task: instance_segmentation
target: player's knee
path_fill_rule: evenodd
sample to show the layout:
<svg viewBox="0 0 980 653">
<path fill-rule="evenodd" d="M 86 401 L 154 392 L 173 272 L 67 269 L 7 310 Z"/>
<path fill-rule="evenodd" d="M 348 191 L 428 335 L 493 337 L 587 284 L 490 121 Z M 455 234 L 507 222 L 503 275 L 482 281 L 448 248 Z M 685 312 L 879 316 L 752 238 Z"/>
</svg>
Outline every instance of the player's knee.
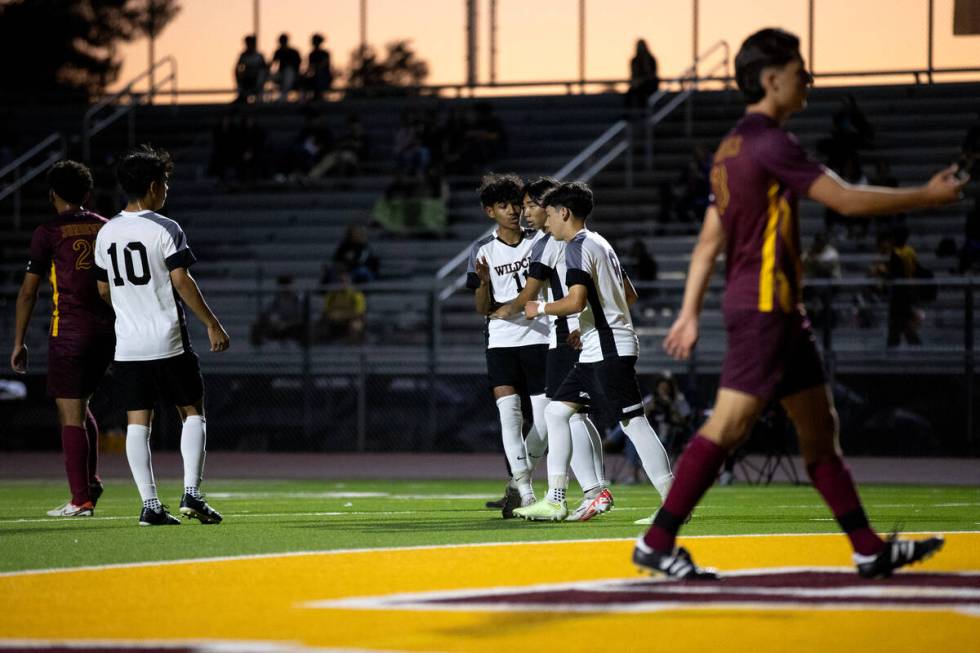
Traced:
<svg viewBox="0 0 980 653">
<path fill-rule="evenodd" d="M 558 401 L 554 401 L 549 404 L 545 410 L 545 415 L 547 423 L 558 422 L 568 422 L 576 412 L 576 409 L 563 402 Z"/>
</svg>

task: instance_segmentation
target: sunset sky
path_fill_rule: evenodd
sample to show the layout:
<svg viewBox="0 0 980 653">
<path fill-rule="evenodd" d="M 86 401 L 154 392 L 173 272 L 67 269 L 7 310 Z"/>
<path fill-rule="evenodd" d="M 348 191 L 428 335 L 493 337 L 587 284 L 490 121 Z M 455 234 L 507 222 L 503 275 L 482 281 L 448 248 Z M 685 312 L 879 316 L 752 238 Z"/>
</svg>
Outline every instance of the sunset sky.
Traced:
<svg viewBox="0 0 980 653">
<path fill-rule="evenodd" d="M 816 0 L 814 61 L 817 72 L 869 69 L 925 68 L 927 59 L 927 0 Z M 636 38 L 645 38 L 658 58 L 662 77 L 676 75 L 691 62 L 693 0 L 586 0 L 586 77 L 591 78 L 625 78 Z M 578 78 L 578 0 L 498 0 L 498 82 Z M 253 0 L 181 0 L 183 10 L 157 41 L 157 58 L 172 54 L 177 59 L 180 89 L 230 88 L 233 84 L 231 73 L 244 35 L 253 32 Z M 368 0 L 367 41 L 377 47 L 396 39 L 409 38 L 420 56 L 430 63 L 429 84 L 465 82 L 465 0 Z M 311 34 L 318 31 L 326 35 L 336 68 L 345 68 L 359 37 L 359 0 L 261 0 L 259 49 L 270 58 L 280 32 L 288 32 L 305 59 Z M 699 41 L 702 48 L 724 38 L 735 48 L 750 33 L 764 26 L 780 26 L 801 35 L 804 55 L 807 51 L 807 0 L 700 0 Z M 934 62 L 937 67 L 980 66 L 980 36 L 952 36 L 953 0 L 936 0 Z M 118 86 L 146 69 L 148 60 L 146 39 L 123 47 L 124 65 Z M 480 0 L 479 49 L 481 82 L 489 81 L 489 0 Z"/>
</svg>

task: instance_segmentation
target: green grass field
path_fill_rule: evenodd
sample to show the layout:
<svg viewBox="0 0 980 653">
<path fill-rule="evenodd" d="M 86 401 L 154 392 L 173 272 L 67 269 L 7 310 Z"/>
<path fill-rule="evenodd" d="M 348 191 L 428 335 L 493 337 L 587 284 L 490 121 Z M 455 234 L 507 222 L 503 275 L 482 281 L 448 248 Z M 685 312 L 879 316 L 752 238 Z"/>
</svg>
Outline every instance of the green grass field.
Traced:
<svg viewBox="0 0 980 653">
<path fill-rule="evenodd" d="M 547 540 L 635 537 L 643 528 L 632 521 L 649 515 L 658 505 L 656 493 L 650 486 L 613 486 L 617 507 L 610 513 L 585 523 L 544 524 L 501 519 L 499 513 L 482 508 L 485 500 L 498 497 L 503 484 L 481 481 L 323 481 L 216 481 L 206 486 L 211 503 L 226 516 L 223 525 L 207 527 L 192 521 L 173 528 L 138 528 L 139 497 L 129 480 L 110 480 L 93 518 L 48 518 L 44 513 L 65 499 L 64 481 L 0 481 L 0 571 L 71 567 L 100 564 L 269 553 L 383 547 Z M 774 485 L 769 487 L 737 486 L 712 489 L 683 533 L 689 535 L 835 532 L 837 526 L 817 495 L 809 486 Z M 980 531 L 980 488 L 865 485 L 861 490 L 871 521 L 880 531 Z M 172 483 L 160 486 L 160 496 L 176 510 L 180 489 Z"/>
</svg>

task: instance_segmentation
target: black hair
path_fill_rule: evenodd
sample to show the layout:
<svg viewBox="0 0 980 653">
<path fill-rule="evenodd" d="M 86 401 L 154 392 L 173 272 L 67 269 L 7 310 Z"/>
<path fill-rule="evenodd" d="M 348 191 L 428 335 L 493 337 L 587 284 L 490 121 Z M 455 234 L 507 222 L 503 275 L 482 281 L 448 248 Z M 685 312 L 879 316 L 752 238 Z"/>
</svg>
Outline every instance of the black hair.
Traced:
<svg viewBox="0 0 980 653">
<path fill-rule="evenodd" d="M 566 182 L 545 194 L 542 200 L 542 206 L 565 207 L 577 218 L 584 219 L 588 218 L 595 206 L 594 194 L 587 184 L 580 182 Z"/>
<path fill-rule="evenodd" d="M 560 183 L 552 177 L 540 177 L 524 185 L 522 195 L 527 195 L 536 203 L 540 205 L 543 197 L 546 193 L 558 187 Z"/>
<path fill-rule="evenodd" d="M 524 184 L 520 177 L 515 174 L 503 174 L 489 173 L 482 178 L 480 186 L 477 190 L 482 206 L 486 207 L 494 205 L 499 202 L 510 203 L 520 205 L 523 199 L 523 192 Z"/>
<path fill-rule="evenodd" d="M 162 149 L 155 149 L 148 145 L 143 145 L 129 153 L 118 164 L 116 174 L 119 182 L 128 199 L 133 200 L 144 197 L 150 189 L 150 185 L 154 182 L 164 182 L 172 175 L 174 167 L 172 159 L 169 153 Z"/>
<path fill-rule="evenodd" d="M 736 81 L 746 103 L 751 104 L 759 101 L 766 95 L 760 80 L 761 71 L 769 67 L 781 67 L 794 60 L 801 59 L 799 38 L 790 32 L 776 28 L 765 28 L 751 35 L 743 43 L 735 59 L 735 73 Z"/>
<path fill-rule="evenodd" d="M 47 178 L 49 188 L 61 199 L 71 204 L 81 205 L 93 189 L 93 177 L 88 167 L 79 162 L 71 160 L 62 160 L 55 164 L 48 173 Z"/>
</svg>

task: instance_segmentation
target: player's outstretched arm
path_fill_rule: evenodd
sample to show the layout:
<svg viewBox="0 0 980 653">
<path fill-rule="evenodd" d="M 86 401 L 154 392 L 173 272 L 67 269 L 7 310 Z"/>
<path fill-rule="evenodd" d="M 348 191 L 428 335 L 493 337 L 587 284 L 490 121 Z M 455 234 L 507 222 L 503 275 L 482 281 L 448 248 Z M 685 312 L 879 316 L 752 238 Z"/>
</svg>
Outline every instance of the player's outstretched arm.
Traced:
<svg viewBox="0 0 980 653">
<path fill-rule="evenodd" d="M 937 173 L 924 185 L 906 188 L 893 188 L 873 186 L 855 186 L 843 180 L 835 173 L 829 170 L 814 181 L 808 192 L 809 197 L 845 216 L 871 216 L 895 213 L 953 203 L 962 198 L 962 191 L 969 178 L 959 178 L 955 173 L 956 167 L 952 166 Z"/>
<path fill-rule="evenodd" d="M 628 306 L 632 306 L 638 300 L 638 293 L 627 274 L 623 274 L 623 283 L 625 298 Z"/>
<path fill-rule="evenodd" d="M 539 296 L 542 285 L 542 281 L 533 277 L 526 278 L 526 284 L 518 296 L 510 302 L 501 306 L 492 313 L 490 317 L 493 319 L 506 319 L 523 311 L 527 302 Z"/>
<path fill-rule="evenodd" d="M 170 271 L 171 282 L 183 301 L 207 328 L 210 342 L 210 350 L 216 352 L 224 351 L 228 348 L 230 339 L 227 333 L 206 303 L 196 282 L 186 268 L 177 268 Z"/>
<path fill-rule="evenodd" d="M 718 255 L 725 246 L 725 233 L 715 206 L 711 206 L 707 209 L 699 237 L 691 256 L 681 310 L 664 341 L 663 346 L 666 353 L 676 359 L 687 359 L 698 338 L 699 318 L 703 303 L 703 299 Z"/>
<path fill-rule="evenodd" d="M 15 336 L 10 361 L 11 368 L 15 373 L 25 374 L 27 370 L 27 348 L 25 344 L 26 333 L 37 301 L 38 292 L 41 281 L 41 276 L 31 272 L 26 272 L 16 301 L 15 318 Z"/>
</svg>

